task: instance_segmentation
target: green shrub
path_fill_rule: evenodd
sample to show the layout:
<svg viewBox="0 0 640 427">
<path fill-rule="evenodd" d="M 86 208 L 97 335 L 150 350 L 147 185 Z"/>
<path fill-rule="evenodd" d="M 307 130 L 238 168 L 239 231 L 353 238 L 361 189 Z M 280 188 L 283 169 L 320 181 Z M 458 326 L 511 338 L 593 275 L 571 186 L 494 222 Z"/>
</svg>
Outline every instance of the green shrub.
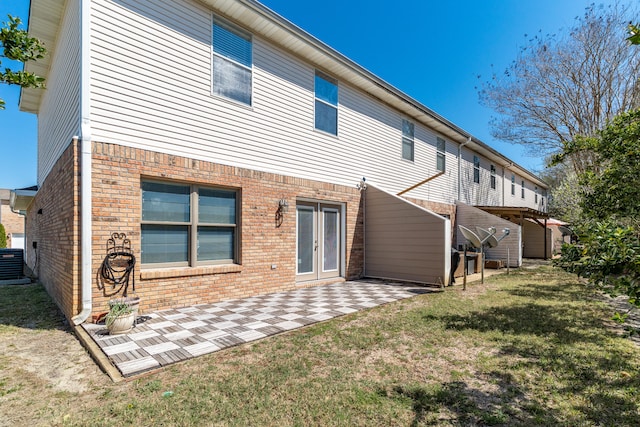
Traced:
<svg viewBox="0 0 640 427">
<path fill-rule="evenodd" d="M 7 247 L 7 243 L 6 232 L 4 225 L 0 223 L 0 248 L 5 248 Z"/>
<path fill-rule="evenodd" d="M 640 307 L 640 239 L 637 232 L 633 226 L 625 226 L 610 220 L 585 225 L 577 229 L 580 241 L 579 245 L 563 245 L 561 258 L 556 261 L 556 265 L 567 271 L 588 279 L 591 284 L 612 296 L 628 295 L 630 303 Z"/>
</svg>

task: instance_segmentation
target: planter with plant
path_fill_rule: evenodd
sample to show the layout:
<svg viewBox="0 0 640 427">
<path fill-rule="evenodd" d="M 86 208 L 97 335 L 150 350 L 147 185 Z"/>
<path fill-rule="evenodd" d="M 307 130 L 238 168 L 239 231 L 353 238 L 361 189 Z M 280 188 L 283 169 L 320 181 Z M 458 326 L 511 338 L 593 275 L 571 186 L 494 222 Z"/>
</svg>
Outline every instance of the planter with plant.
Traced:
<svg viewBox="0 0 640 427">
<path fill-rule="evenodd" d="M 132 329 L 135 322 L 136 315 L 130 305 L 124 302 L 110 302 L 110 311 L 105 317 L 105 324 L 110 335 L 113 335 L 127 333 Z"/>
</svg>

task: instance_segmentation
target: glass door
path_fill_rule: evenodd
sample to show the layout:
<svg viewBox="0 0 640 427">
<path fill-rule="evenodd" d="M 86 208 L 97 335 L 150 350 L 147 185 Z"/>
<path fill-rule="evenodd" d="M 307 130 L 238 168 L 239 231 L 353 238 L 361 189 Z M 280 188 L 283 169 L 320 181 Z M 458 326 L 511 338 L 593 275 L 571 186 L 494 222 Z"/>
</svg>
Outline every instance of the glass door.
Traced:
<svg viewBox="0 0 640 427">
<path fill-rule="evenodd" d="M 307 281 L 340 276 L 341 241 L 340 218 L 340 206 L 317 203 L 298 202 L 296 208 L 296 230 L 297 234 L 296 257 L 297 262 L 296 275 L 297 281 Z"/>
</svg>

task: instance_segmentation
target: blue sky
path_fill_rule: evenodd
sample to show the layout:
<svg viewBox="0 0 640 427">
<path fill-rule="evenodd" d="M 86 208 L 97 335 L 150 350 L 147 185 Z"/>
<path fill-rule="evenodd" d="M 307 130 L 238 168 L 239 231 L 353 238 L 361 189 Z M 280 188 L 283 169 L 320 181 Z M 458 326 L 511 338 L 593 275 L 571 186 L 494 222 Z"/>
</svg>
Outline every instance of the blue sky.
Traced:
<svg viewBox="0 0 640 427">
<path fill-rule="evenodd" d="M 540 171 L 543 167 L 543 159 L 525 155 L 523 148 L 495 140 L 490 136 L 489 121 L 493 112 L 479 105 L 476 87 L 490 76 L 493 70 L 500 72 L 506 68 L 526 42 L 525 34 L 552 33 L 568 28 L 593 0 L 460 0 L 456 1 L 428 0 L 309 0 L 302 1 L 282 0 L 262 0 L 263 4 L 422 103 L 529 170 Z M 20 188 L 36 184 L 36 156 L 37 122 L 35 115 L 18 112 L 19 89 L 0 84 L 0 95 L 8 104 L 6 110 L 0 110 L 0 188 Z M 27 20 L 29 0 L 0 0 L 0 21 L 5 22 L 8 13 Z M 612 0 L 596 2 L 610 4 Z"/>
</svg>

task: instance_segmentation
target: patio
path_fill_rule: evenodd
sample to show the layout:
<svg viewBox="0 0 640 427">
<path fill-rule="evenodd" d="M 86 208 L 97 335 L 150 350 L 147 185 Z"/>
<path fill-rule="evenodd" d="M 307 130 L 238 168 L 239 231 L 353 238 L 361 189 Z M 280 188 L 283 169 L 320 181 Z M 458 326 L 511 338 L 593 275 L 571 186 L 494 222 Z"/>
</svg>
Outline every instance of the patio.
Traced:
<svg viewBox="0 0 640 427">
<path fill-rule="evenodd" d="M 130 378 L 178 362 L 306 326 L 365 309 L 427 293 L 439 291 L 439 289 L 381 280 L 340 282 L 330 285 L 298 289 L 291 291 L 168 310 L 159 311 L 140 316 L 134 329 L 129 334 L 112 336 L 108 334 L 104 324 L 83 324 L 82 327 L 123 377 Z"/>
</svg>

